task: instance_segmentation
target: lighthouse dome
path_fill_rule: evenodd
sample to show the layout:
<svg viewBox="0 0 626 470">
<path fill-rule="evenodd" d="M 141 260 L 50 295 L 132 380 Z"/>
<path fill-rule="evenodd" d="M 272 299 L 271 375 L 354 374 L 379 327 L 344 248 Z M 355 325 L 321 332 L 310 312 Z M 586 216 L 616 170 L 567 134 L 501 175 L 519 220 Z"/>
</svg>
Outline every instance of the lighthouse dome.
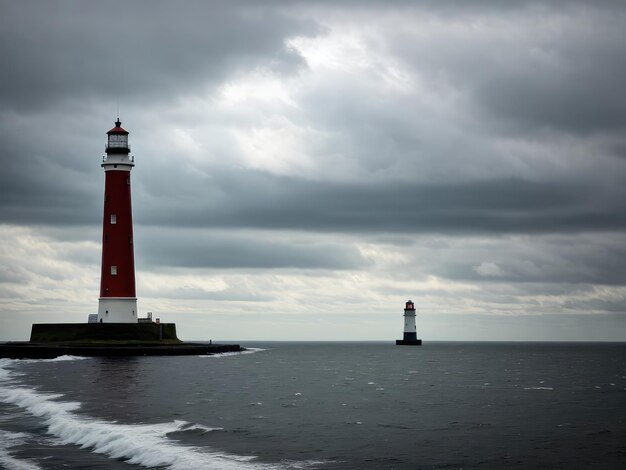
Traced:
<svg viewBox="0 0 626 470">
<path fill-rule="evenodd" d="M 115 127 L 111 129 L 107 132 L 107 135 L 116 134 L 120 134 L 127 135 L 130 133 L 121 127 L 121 122 L 118 117 L 118 119 L 115 123 Z"/>
</svg>

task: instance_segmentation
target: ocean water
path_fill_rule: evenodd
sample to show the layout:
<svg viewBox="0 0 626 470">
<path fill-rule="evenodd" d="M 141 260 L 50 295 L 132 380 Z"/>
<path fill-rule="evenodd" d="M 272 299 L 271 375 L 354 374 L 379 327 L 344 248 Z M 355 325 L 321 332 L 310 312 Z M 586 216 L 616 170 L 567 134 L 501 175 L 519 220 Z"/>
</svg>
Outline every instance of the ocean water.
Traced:
<svg viewBox="0 0 626 470">
<path fill-rule="evenodd" d="M 186 469 L 277 469 L 560 468 L 626 468 L 626 344 L 496 343 L 426 343 L 421 347 L 396 346 L 390 343 L 249 343 L 250 351 L 213 356 L 112 358 L 83 358 L 63 357 L 52 360 L 0 360 L 0 469 L 126 469 L 139 468 Z"/>
</svg>

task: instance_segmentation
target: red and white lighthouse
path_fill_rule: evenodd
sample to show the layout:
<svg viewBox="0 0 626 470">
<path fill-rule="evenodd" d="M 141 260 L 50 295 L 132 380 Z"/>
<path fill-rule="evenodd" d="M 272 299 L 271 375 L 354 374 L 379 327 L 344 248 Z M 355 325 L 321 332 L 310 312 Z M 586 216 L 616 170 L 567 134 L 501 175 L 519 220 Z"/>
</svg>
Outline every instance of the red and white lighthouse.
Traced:
<svg viewBox="0 0 626 470">
<path fill-rule="evenodd" d="M 130 148 L 128 144 L 128 132 L 122 128 L 118 117 L 114 127 L 107 132 L 108 140 L 105 150 L 106 154 L 101 165 L 105 173 L 104 205 L 100 294 L 98 312 L 98 321 L 105 323 L 126 323 L 137 322 L 137 302 L 135 284 L 132 213 L 131 202 L 131 171 L 134 166 L 134 157 L 130 157 Z"/>
</svg>

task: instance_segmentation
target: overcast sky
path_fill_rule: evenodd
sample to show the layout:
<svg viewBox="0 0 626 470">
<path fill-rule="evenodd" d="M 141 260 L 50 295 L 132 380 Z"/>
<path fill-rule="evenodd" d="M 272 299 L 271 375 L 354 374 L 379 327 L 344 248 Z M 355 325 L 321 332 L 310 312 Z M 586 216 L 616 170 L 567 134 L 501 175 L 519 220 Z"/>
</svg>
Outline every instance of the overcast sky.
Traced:
<svg viewBox="0 0 626 470">
<path fill-rule="evenodd" d="M 282 1 L 0 1 L 0 333 L 0 340 L 27 339 L 31 322 L 82 321 L 97 310 L 104 175 L 100 166 L 107 134 L 119 112 L 137 162 L 132 174 L 139 311 L 176 323 L 182 339 L 391 340 L 402 337 L 404 301 L 414 299 L 418 313 L 418 335 L 427 340 L 623 340 L 626 335 L 626 5 L 621 1 Z"/>
</svg>

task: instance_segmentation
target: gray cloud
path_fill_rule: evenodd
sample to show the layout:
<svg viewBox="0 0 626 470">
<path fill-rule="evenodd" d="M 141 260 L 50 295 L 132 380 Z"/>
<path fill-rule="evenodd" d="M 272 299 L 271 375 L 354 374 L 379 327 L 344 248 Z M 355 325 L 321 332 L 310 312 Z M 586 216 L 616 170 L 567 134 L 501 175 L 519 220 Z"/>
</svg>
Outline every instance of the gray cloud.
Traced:
<svg viewBox="0 0 626 470">
<path fill-rule="evenodd" d="M 585 166 L 573 167 L 566 176 L 540 174 L 540 167 L 521 176 L 493 157 L 474 134 L 456 135 L 454 147 L 445 144 L 447 117 L 439 114 L 429 137 L 418 127 L 425 123 L 409 107 L 391 99 L 396 108 L 363 97 L 368 88 L 338 83 L 305 96 L 306 115 L 317 128 L 340 133 L 341 137 L 319 147 L 320 158 L 333 162 L 326 152 L 342 152 L 366 175 L 383 171 L 382 178 L 360 178 L 358 173 L 329 181 L 207 166 L 192 171 L 168 166 L 140 155 L 143 175 L 135 190 L 137 222 L 154 225 L 246 227 L 348 232 L 537 233 L 568 231 L 621 230 L 624 225 L 623 191 L 618 178 L 599 190 L 608 168 L 601 160 L 595 177 Z M 290 36 L 323 34 L 323 28 L 307 17 L 303 4 L 280 13 L 279 8 L 256 8 L 252 2 L 235 9 L 226 4 L 195 3 L 184 9 L 157 1 L 148 17 L 154 21 L 138 21 L 146 15 L 143 3 L 123 4 L 125 15 L 112 17 L 114 8 L 72 2 L 42 5 L 27 2 L 4 5 L 1 54 L 10 73 L 0 94 L 4 168 L 0 182 L 0 216 L 5 222 L 25 224 L 88 225 L 99 224 L 101 179 L 96 159 L 103 132 L 99 119 L 56 115 L 52 110 L 40 119 L 24 119 L 14 110 L 50 108 L 55 100 L 85 101 L 85 92 L 94 103 L 117 95 L 119 84 L 112 74 L 130 70 L 130 86 L 121 92 L 138 106 L 163 107 L 180 96 L 262 64 L 293 74 L 302 67 L 302 59 L 285 51 L 284 42 Z M 625 28 L 619 28 L 620 15 L 609 15 L 615 4 L 603 3 L 583 17 L 581 8 L 574 5 L 563 10 L 531 1 L 515 9 L 484 2 L 456 11 L 447 6 L 419 9 L 402 2 L 396 7 L 420 14 L 461 16 L 467 22 L 503 17 L 503 25 L 519 20 L 522 28 L 536 18 L 557 16 L 561 29 L 557 32 L 515 35 L 504 41 L 490 41 L 488 30 L 463 41 L 443 30 L 435 53 L 390 30 L 384 49 L 409 63 L 413 71 L 430 78 L 438 74 L 478 103 L 490 116 L 472 132 L 483 132 L 483 141 L 498 137 L 490 127 L 517 122 L 516 136 L 526 129 L 551 127 L 573 133 L 613 133 L 622 126 L 626 108 L 621 91 L 626 65 L 621 46 Z M 550 57 L 538 68 L 533 65 L 542 52 Z M 588 36 L 599 27 L 616 33 Z M 476 112 L 467 101 L 459 115 Z M 451 176 L 423 180 L 422 173 Z M 554 154 L 551 158 L 567 162 L 568 154 Z M 580 21 L 587 17 L 598 23 L 595 28 Z M 619 138 L 610 147 L 619 150 L 624 144 Z M 407 182 L 414 170 L 416 184 Z M 504 166 L 492 175 L 492 167 Z"/>
<path fill-rule="evenodd" d="M 617 186 L 600 189 L 584 181 L 531 182 L 516 178 L 444 184 L 415 184 L 399 181 L 378 183 L 306 181 L 302 179 L 241 170 L 235 173 L 221 173 L 217 169 L 215 178 L 208 181 L 196 176 L 186 178 L 185 184 L 156 185 L 157 191 L 151 195 L 136 192 L 135 217 L 138 223 L 161 226 L 173 225 L 192 227 L 235 227 L 346 232 L 471 233 L 556 233 L 564 231 L 595 231 L 624 229 L 626 221 L 623 188 Z M 24 171 L 18 160 L 13 160 L 4 176 L 0 214 L 5 222 L 33 224 L 67 225 L 100 223 L 101 204 L 99 192 L 102 175 L 87 175 L 93 182 L 68 180 L 68 185 L 58 186 L 64 170 L 43 162 L 38 169 L 33 161 L 33 170 L 20 178 Z"/>
<path fill-rule="evenodd" d="M 478 101 L 497 119 L 505 119 L 526 129 L 542 129 L 551 128 L 573 134 L 601 132 L 622 132 L 626 126 L 626 100 L 621 92 L 626 78 L 626 56 L 621 45 L 626 41 L 626 33 L 618 19 L 612 29 L 623 33 L 614 35 L 603 35 L 593 31 L 587 31 L 573 43 L 569 42 L 564 45 L 545 44 L 545 54 L 550 56 L 545 64 L 539 64 L 535 67 L 521 67 L 517 63 L 508 70 L 490 69 L 495 72 L 476 87 Z"/>
<path fill-rule="evenodd" d="M 160 211 L 146 211 L 140 219 L 143 223 L 159 225 L 167 221 L 200 226 L 219 226 L 272 228 L 351 232 L 388 232 L 521 233 L 541 233 L 568 230 L 608 230 L 624 228 L 626 213 L 618 193 L 597 192 L 596 188 L 570 183 L 540 183 L 513 179 L 438 185 L 412 184 L 404 182 L 366 183 L 345 183 L 313 182 L 264 174 L 239 172 L 236 179 L 224 174 L 219 180 L 223 197 L 207 206 L 202 202 L 178 211 L 164 210 L 168 203 L 164 197 Z M 229 188 L 237 189 L 230 194 Z"/>
<path fill-rule="evenodd" d="M 424 252 L 422 259 L 428 262 L 433 273 L 449 279 L 476 282 L 501 283 L 512 287 L 510 293 L 517 295 L 535 295 L 542 291 L 547 295 L 564 294 L 563 290 L 580 293 L 590 285 L 613 285 L 618 286 L 626 284 L 626 273 L 623 267 L 626 260 L 626 253 L 623 236 L 600 234 L 592 236 L 541 236 L 530 241 L 511 237 L 503 237 L 481 246 L 475 246 L 460 257 L 459 249 L 439 250 L 435 253 Z M 478 267 L 491 265 L 498 268 L 493 270 L 493 275 L 485 275 Z M 521 291 L 513 290 L 521 283 L 530 285 L 519 287 Z"/>
<path fill-rule="evenodd" d="M 130 106 L 138 106 L 146 100 L 175 100 L 192 89 L 216 82 L 241 68 L 272 62 L 277 71 L 291 72 L 301 64 L 296 56 L 285 53 L 283 43 L 285 36 L 300 31 L 314 31 L 314 24 L 283 15 L 276 8 L 259 8 L 252 2 L 230 9 L 226 2 L 189 1 L 184 6 L 162 1 L 150 2 L 111 2 L 106 5 L 76 1 L 44 4 L 27 0 L 18 4 L 3 2 L 0 35 L 0 55 L 4 62 L 3 90 L 0 94 L 0 106 L 20 112 L 29 112 L 57 104 L 62 100 L 105 100 L 114 98 Z"/>
<path fill-rule="evenodd" d="M 228 302 L 264 302 L 273 300 L 273 296 L 249 292 L 242 286 L 238 286 L 216 291 L 209 291 L 194 287 L 171 289 L 160 289 L 156 290 L 142 289 L 142 296 L 148 298 L 158 298 L 177 299 Z"/>
<path fill-rule="evenodd" d="M 248 301 L 269 314 L 306 303 L 313 294 L 321 309 L 342 312 L 349 297 L 357 310 L 414 292 L 441 311 L 499 313 L 584 311 L 623 312 L 624 267 L 626 108 L 622 87 L 626 80 L 626 7 L 623 2 L 482 1 L 298 2 L 110 2 L 105 5 L 75 1 L 43 2 L 25 1 L 0 3 L 0 56 L 4 65 L 0 93 L 0 229 L 6 234 L 0 259 L 8 267 L 0 276 L 15 302 L 11 308 L 59 298 L 76 288 L 75 267 L 91 270 L 98 261 L 103 182 L 100 162 L 107 129 L 112 126 L 118 101 L 136 158 L 133 187 L 137 266 L 144 275 L 158 273 L 158 290 L 145 285 L 146 298 L 201 302 Z M 168 291 L 164 273 L 181 274 L 200 277 L 210 271 L 229 278 L 223 291 L 177 278 Z M 280 286 L 261 276 L 265 269 L 282 270 L 280 276 L 298 277 L 288 307 L 281 303 Z M 78 278 L 85 300 L 98 275 L 90 272 Z M 249 286 L 234 285 L 248 275 Z M 71 250 L 64 243 L 86 242 Z"/>
<path fill-rule="evenodd" d="M 210 268 L 228 269 L 233 268 L 261 268 L 265 269 L 284 268 L 313 269 L 328 269 L 339 270 L 364 268 L 368 263 L 355 248 L 335 243 L 310 241 L 306 243 L 288 239 L 285 235 L 280 237 L 265 233 L 253 233 L 242 235 L 232 234 L 225 236 L 207 232 L 202 230 L 156 230 L 146 228 L 140 230 L 141 235 L 137 242 L 137 256 L 143 260 L 141 264 L 148 267 L 162 266 L 175 267 Z"/>
<path fill-rule="evenodd" d="M 491 2 L 445 2 L 443 18 L 441 9 L 434 6 L 416 10 L 426 17 L 425 26 L 434 36 L 420 43 L 412 40 L 413 29 L 400 27 L 397 32 L 391 32 L 387 47 L 413 69 L 433 82 L 462 92 L 478 110 L 485 112 L 474 116 L 500 132 L 525 135 L 550 129 L 575 135 L 624 131 L 626 124 L 626 103 L 622 91 L 626 76 L 626 57 L 622 45 L 626 41 L 625 6 L 619 2 L 597 2 L 590 8 L 587 2 L 506 2 L 506 6 Z M 428 20 L 442 23 L 439 28 L 428 24 Z M 453 19 L 453 27 L 444 21 Z M 421 27 L 418 19 L 414 28 Z"/>
</svg>

